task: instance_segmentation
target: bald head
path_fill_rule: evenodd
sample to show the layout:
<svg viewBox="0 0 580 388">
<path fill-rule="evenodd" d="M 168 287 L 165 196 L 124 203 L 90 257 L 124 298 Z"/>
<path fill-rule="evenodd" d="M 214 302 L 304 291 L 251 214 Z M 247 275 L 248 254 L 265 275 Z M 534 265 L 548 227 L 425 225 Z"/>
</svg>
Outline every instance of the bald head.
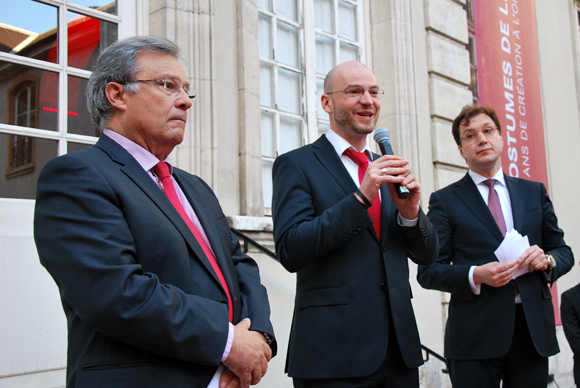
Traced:
<svg viewBox="0 0 580 388">
<path fill-rule="evenodd" d="M 327 93 L 334 91 L 333 89 L 336 83 L 340 79 L 344 79 L 346 75 L 352 71 L 363 70 L 371 72 L 367 66 L 362 63 L 358 61 L 348 61 L 340 64 L 335 67 L 328 72 L 325 78 L 324 85 L 324 92 Z"/>
</svg>

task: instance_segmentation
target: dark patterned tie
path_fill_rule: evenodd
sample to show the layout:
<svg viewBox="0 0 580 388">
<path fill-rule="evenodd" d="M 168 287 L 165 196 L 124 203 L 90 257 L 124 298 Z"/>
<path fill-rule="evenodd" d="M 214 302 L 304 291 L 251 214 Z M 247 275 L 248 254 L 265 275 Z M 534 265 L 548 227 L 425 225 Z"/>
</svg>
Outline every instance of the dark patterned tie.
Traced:
<svg viewBox="0 0 580 388">
<path fill-rule="evenodd" d="M 365 152 L 357 152 L 347 149 L 343 154 L 347 156 L 352 160 L 359 165 L 358 173 L 359 179 L 359 183 L 362 183 L 365 174 L 368 167 L 369 162 L 367 156 Z M 381 229 L 381 203 L 379 198 L 380 192 L 372 202 L 372 205 L 368 209 L 369 214 L 373 222 L 373 226 L 380 241 L 381 235 L 380 233 Z"/>
<path fill-rule="evenodd" d="M 507 230 L 504 217 L 502 211 L 498 194 L 494 187 L 497 180 L 493 179 L 489 179 L 482 182 L 489 188 L 488 202 L 488 206 L 504 238 Z"/>
<path fill-rule="evenodd" d="M 164 192 L 190 229 L 206 255 L 220 282 L 227 295 L 228 303 L 228 309 L 229 321 L 233 322 L 233 306 L 231 296 L 226 281 L 214 255 L 212 251 L 203 240 L 200 233 L 187 215 L 179 199 L 169 172 L 168 165 L 164 162 L 160 162 L 153 168 L 156 174 L 162 182 Z"/>
</svg>

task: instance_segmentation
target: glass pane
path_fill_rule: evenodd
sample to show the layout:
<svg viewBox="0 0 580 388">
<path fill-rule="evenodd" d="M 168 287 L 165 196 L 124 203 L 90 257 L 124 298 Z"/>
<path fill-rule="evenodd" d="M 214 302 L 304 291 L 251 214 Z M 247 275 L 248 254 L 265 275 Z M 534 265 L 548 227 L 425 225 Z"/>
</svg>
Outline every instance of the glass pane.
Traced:
<svg viewBox="0 0 580 388">
<path fill-rule="evenodd" d="M 315 0 L 314 4 L 315 22 L 315 27 L 329 33 L 334 33 L 333 23 L 332 4 L 331 0 Z"/>
<path fill-rule="evenodd" d="M 117 15 L 116 2 L 115 0 L 68 0 L 68 2 L 73 3 L 87 7 L 95 9 L 108 13 Z"/>
<path fill-rule="evenodd" d="M 272 37 L 271 32 L 271 18 L 260 14 L 259 21 L 259 56 L 265 57 L 269 59 L 273 59 L 272 52 L 272 46 L 271 41 Z"/>
<path fill-rule="evenodd" d="M 276 14 L 291 20 L 294 21 L 298 21 L 297 16 L 297 0 L 276 0 Z"/>
<path fill-rule="evenodd" d="M 269 64 L 260 63 L 260 95 L 261 105 L 269 107 L 273 107 L 272 78 L 272 68 Z"/>
<path fill-rule="evenodd" d="M 274 115 L 267 112 L 262 112 L 261 120 L 262 140 L 262 155 L 266 157 L 276 157 L 275 131 L 274 120 Z"/>
<path fill-rule="evenodd" d="M 317 117 L 320 119 L 325 120 L 329 120 L 329 115 L 323 110 L 321 102 L 321 97 L 324 93 L 324 80 L 320 79 L 317 79 L 316 83 L 317 89 Z"/>
<path fill-rule="evenodd" d="M 280 117 L 280 153 L 282 154 L 287 152 L 298 148 L 302 145 L 301 126 L 301 122 L 296 120 L 285 117 Z"/>
<path fill-rule="evenodd" d="M 278 109 L 297 114 L 301 114 L 300 103 L 300 74 L 283 69 L 279 69 L 278 88 Z"/>
<path fill-rule="evenodd" d="M 91 145 L 89 144 L 76 143 L 68 142 L 67 145 L 67 153 L 79 151 L 85 148 L 91 147 Z"/>
<path fill-rule="evenodd" d="M 0 0 L 0 23 L 4 24 L 0 30 L 0 52 L 5 52 L 46 61 L 53 63 L 57 63 L 58 58 L 57 53 L 57 38 L 58 8 L 30 0 Z"/>
<path fill-rule="evenodd" d="M 318 133 L 319 137 L 324 134 L 326 134 L 330 127 L 328 124 L 320 123 L 318 125 Z"/>
<path fill-rule="evenodd" d="M 272 162 L 264 161 L 262 163 L 263 189 L 263 193 L 264 205 L 267 208 L 271 208 L 273 191 L 272 172 Z"/>
<path fill-rule="evenodd" d="M 68 102 L 67 109 L 68 131 L 70 133 L 97 137 L 100 135 L 100 131 L 93 125 L 87 106 L 86 102 L 85 89 L 89 79 L 68 76 Z"/>
<path fill-rule="evenodd" d="M 68 16 L 68 65 L 72 67 L 88 70 L 92 70 L 98 56 L 102 50 L 117 40 L 117 25 L 112 23 L 75 13 L 69 11 Z"/>
<path fill-rule="evenodd" d="M 0 152 L 8 156 L 0 159 L 0 191 L 0 197 L 5 198 L 12 198 L 35 199 L 36 185 L 39 173 L 44 165 L 51 159 L 57 156 L 58 142 L 53 140 L 48 140 L 26 136 L 19 136 L 0 133 Z"/>
<path fill-rule="evenodd" d="M 272 10 L 271 5 L 271 0 L 258 0 L 258 7 L 264 9 L 268 11 L 270 11 Z"/>
<path fill-rule="evenodd" d="M 332 69 L 334 61 L 334 41 L 330 39 L 323 37 L 319 35 L 316 35 L 316 69 L 317 73 L 324 76 Z"/>
<path fill-rule="evenodd" d="M 0 61 L 0 124 L 19 125 L 57 131 L 57 116 L 58 74 L 29 67 Z"/>
<path fill-rule="evenodd" d="M 343 38 L 348 39 L 352 41 L 356 41 L 356 16 L 355 7 L 349 4 L 339 2 L 339 36 Z"/>
<path fill-rule="evenodd" d="M 340 52 L 339 63 L 346 62 L 344 61 L 358 60 L 357 51 L 357 47 L 352 45 L 348 44 L 341 43 L 340 48 Z"/>
<path fill-rule="evenodd" d="M 277 47 L 276 60 L 285 64 L 296 67 L 299 67 L 298 30 L 286 24 L 279 22 L 278 26 Z"/>
</svg>

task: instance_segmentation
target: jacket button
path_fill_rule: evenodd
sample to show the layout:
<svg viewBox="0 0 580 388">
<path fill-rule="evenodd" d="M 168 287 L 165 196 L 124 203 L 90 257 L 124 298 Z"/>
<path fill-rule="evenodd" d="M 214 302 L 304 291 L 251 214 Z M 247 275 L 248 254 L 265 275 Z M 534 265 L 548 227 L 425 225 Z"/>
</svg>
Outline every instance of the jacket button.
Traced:
<svg viewBox="0 0 580 388">
<path fill-rule="evenodd" d="M 382 291 L 386 291 L 388 289 L 388 285 L 386 283 L 382 283 L 380 287 L 380 288 Z"/>
</svg>

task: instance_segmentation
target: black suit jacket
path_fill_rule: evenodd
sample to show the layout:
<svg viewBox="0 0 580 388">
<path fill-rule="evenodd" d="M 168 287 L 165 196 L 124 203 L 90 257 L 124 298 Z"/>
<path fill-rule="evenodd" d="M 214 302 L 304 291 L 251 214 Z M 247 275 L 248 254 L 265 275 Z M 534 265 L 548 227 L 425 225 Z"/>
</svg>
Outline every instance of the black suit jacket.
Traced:
<svg viewBox="0 0 580 388">
<path fill-rule="evenodd" d="M 579 284 L 561 294 L 561 304 L 560 308 L 562 323 L 566 337 L 574 354 L 574 379 L 577 386 L 580 385 L 580 284 Z"/>
<path fill-rule="evenodd" d="M 68 350 L 67 387 L 206 387 L 219 364 L 228 336 L 228 311 L 226 295 L 206 256 L 183 220 L 164 194 L 132 156 L 111 139 L 103 135 L 95 146 L 53 159 L 43 169 L 38 180 L 34 232 L 40 260 L 57 283 L 68 322 Z M 251 317 L 252 329 L 274 335 L 269 318 L 270 311 L 265 288 L 261 284 L 256 263 L 242 252 L 214 193 L 201 179 L 175 168 L 174 175 L 193 207 L 207 235 L 232 295 L 234 306 L 234 324 L 244 317 Z"/>
<path fill-rule="evenodd" d="M 514 281 L 519 291 L 527 323 L 537 351 L 545 357 L 555 354 L 559 351 L 555 330 L 555 324 L 551 293 L 544 275 L 541 271 L 534 271 L 521 276 L 502 287 L 496 288 L 482 284 L 480 295 L 474 295 L 469 285 L 468 274 L 471 266 L 476 266 L 497 260 L 494 252 L 502 242 L 503 237 L 489 210 L 471 177 L 467 174 L 462 180 L 431 194 L 428 216 L 437 230 L 441 247 L 438 258 L 430 267 L 419 266 L 418 281 L 423 287 L 451 293 L 445 337 L 445 357 L 452 359 L 484 359 L 502 357 L 509 350 L 514 329 L 515 315 Z M 551 280 L 556 280 L 571 269 L 574 260 L 571 250 L 565 243 L 562 230 L 558 228 L 557 219 L 544 185 L 540 183 L 505 176 L 506 184 L 510 195 L 515 229 L 523 236 L 528 236 L 530 246 L 536 244 L 546 252 L 553 255 L 557 263 Z"/>
<path fill-rule="evenodd" d="M 370 375 L 377 370 L 385 358 L 389 335 L 389 308 L 393 317 L 396 335 L 406 364 L 410 369 L 423 363 L 418 332 L 411 302 L 411 290 L 407 257 L 418 263 L 429 264 L 436 258 L 438 247 L 436 233 L 424 213 L 420 214 L 417 226 L 410 228 L 400 227 L 397 222 L 397 213 L 385 184 L 381 189 L 382 203 L 382 222 L 380 239 L 376 236 L 369 213 L 354 195 L 356 186 L 330 142 L 323 135 L 316 142 L 278 157 L 273 168 L 274 189 L 273 202 L 274 233 L 277 253 L 283 266 L 291 272 L 297 272 L 295 308 L 287 359 L 288 376 L 299 378 L 344 378 Z"/>
</svg>

